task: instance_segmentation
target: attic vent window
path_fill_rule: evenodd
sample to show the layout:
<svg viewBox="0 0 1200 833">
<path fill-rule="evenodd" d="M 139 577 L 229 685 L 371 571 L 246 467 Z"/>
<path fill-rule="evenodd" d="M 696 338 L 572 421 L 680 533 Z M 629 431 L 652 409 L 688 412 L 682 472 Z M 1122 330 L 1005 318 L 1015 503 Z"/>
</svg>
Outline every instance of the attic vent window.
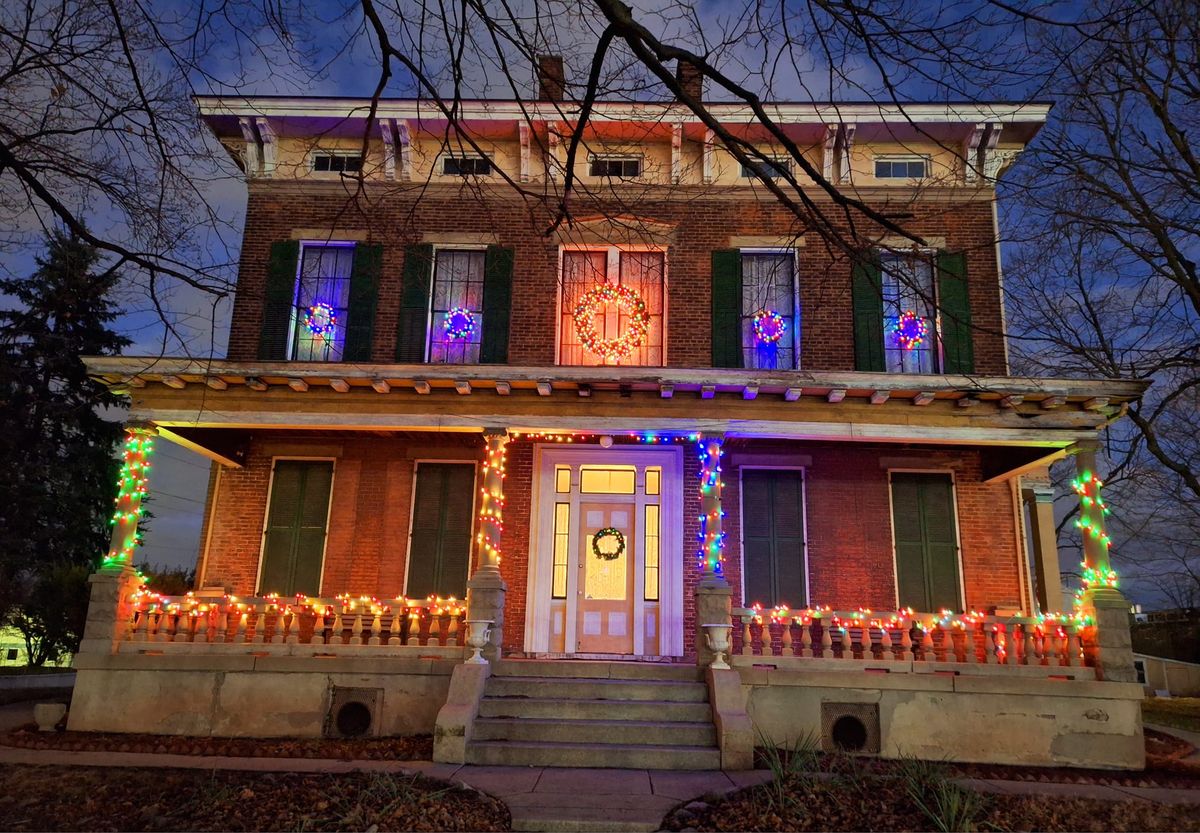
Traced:
<svg viewBox="0 0 1200 833">
<path fill-rule="evenodd" d="M 492 163 L 490 159 L 483 157 L 447 156 L 443 158 L 442 174 L 449 176 L 489 176 L 492 172 Z"/>
<path fill-rule="evenodd" d="M 634 157 L 601 157 L 590 160 L 590 174 L 594 177 L 604 177 L 628 179 L 636 178 L 641 175 L 642 159 Z"/>
<path fill-rule="evenodd" d="M 777 158 L 765 161 L 755 161 L 750 164 L 742 164 L 740 176 L 744 178 L 769 178 L 774 179 L 785 178 L 791 171 L 791 160 L 784 158 Z"/>
<path fill-rule="evenodd" d="M 313 172 L 359 172 L 362 168 L 362 154 L 324 152 L 317 152 L 312 155 Z"/>
<path fill-rule="evenodd" d="M 891 158 L 875 158 L 875 177 L 879 179 L 889 178 L 898 179 L 920 179 L 927 176 L 928 163 L 926 159 L 919 157 L 895 157 Z"/>
</svg>

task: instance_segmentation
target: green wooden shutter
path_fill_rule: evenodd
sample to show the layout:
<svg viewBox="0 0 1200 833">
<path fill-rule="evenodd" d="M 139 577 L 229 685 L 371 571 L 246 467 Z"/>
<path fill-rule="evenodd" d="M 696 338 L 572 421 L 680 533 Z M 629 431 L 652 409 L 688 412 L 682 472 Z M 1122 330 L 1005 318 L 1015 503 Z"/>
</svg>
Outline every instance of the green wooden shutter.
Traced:
<svg viewBox="0 0 1200 833">
<path fill-rule="evenodd" d="M 729 249 L 712 251 L 711 298 L 711 346 L 713 367 L 743 368 L 742 334 L 741 330 L 742 308 L 742 279 L 740 250 Z"/>
<path fill-rule="evenodd" d="M 271 498 L 264 535 L 263 560 L 259 582 L 259 594 L 276 593 L 285 596 L 301 593 L 314 596 L 319 594 L 333 467 L 332 462 L 316 461 L 277 461 L 272 469 Z"/>
<path fill-rule="evenodd" d="M 513 249 L 492 245 L 486 249 L 484 272 L 483 314 L 480 355 L 480 363 L 507 363 L 512 292 L 512 278 L 514 258 Z"/>
<path fill-rule="evenodd" d="M 475 464 L 444 464 L 421 463 L 417 468 L 412 527 L 408 558 L 408 575 L 405 592 L 409 598 L 423 598 L 432 594 L 464 598 L 470 563 L 473 519 L 472 509 L 475 490 Z"/>
<path fill-rule="evenodd" d="M 283 360 L 287 358 L 288 343 L 291 336 L 291 328 L 298 270 L 300 247 L 299 241 L 288 240 L 276 242 L 271 245 L 263 303 L 263 309 L 258 357 L 264 360 Z"/>
<path fill-rule="evenodd" d="M 884 349 L 883 310 L 880 266 L 876 255 L 872 253 L 864 259 L 855 262 L 852 271 L 852 295 L 853 323 L 856 370 L 883 373 L 886 369 Z"/>
<path fill-rule="evenodd" d="M 893 473 L 891 477 L 893 516 L 893 529 L 896 551 L 897 580 L 900 608 L 910 607 L 923 612 L 935 612 L 944 608 L 957 611 L 961 609 L 959 586 L 959 564 L 952 481 L 949 475 L 929 474 Z"/>
<path fill-rule="evenodd" d="M 345 345 L 342 358 L 347 361 L 366 362 L 371 360 L 373 332 L 379 289 L 383 247 L 379 245 L 358 244 L 355 248 L 350 282 Z"/>
<path fill-rule="evenodd" d="M 957 374 L 974 374 L 973 335 L 967 278 L 965 254 L 940 251 L 938 257 L 939 295 L 941 318 L 941 335 L 944 361 L 943 372 Z"/>
<path fill-rule="evenodd" d="M 425 361 L 427 325 L 433 267 L 433 246 L 428 244 L 406 246 L 403 271 L 403 279 L 396 351 L 396 360 L 405 363 L 420 363 Z"/>
<path fill-rule="evenodd" d="M 766 607 L 782 604 L 796 607 L 807 603 L 803 506 L 803 476 L 801 471 L 744 469 L 741 478 L 742 485 L 744 573 L 743 580 L 747 603 L 760 602 Z"/>
</svg>

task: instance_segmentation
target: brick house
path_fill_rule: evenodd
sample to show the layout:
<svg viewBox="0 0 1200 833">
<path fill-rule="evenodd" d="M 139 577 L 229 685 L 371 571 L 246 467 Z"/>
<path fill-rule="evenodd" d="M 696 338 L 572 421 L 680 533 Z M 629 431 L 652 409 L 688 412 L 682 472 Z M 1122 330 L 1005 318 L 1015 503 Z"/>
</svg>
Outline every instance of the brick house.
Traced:
<svg viewBox="0 0 1200 833">
<path fill-rule="evenodd" d="M 369 101 L 309 98 L 198 99 L 203 121 L 243 167 L 249 200 L 227 358 L 222 360 L 90 358 L 91 373 L 132 396 L 130 440 L 112 553 L 97 577 L 71 720 L 73 728 L 243 735 L 434 732 L 440 760 L 570 765 L 747 766 L 755 731 L 781 741 L 815 730 L 827 743 L 861 751 L 1004 762 L 1140 767 L 1141 731 L 1124 604 L 1110 569 L 1095 462 L 1096 435 L 1144 388 L 1139 383 L 1010 377 L 996 230 L 995 179 L 1039 130 L 1049 106 L 1021 105 L 770 105 L 796 153 L 775 142 L 741 105 L 712 103 L 712 116 L 757 150 L 742 161 L 677 104 L 598 102 L 575 159 L 569 217 L 558 217 L 573 111 L 548 84 L 538 102 L 465 101 L 454 125 L 429 102 L 384 100 L 368 122 Z M 128 565 L 152 436 L 194 449 L 213 460 L 194 595 L 169 600 L 140 589 Z M 1045 467 L 1069 453 L 1078 461 L 1090 589 L 1064 614 Z M 822 234 L 805 226 L 769 189 L 772 182 L 810 183 L 801 160 L 853 197 L 896 218 L 915 241 L 859 219 Z M 806 188 L 826 217 L 838 217 L 833 196 Z M 138 723 L 106 706 L 117 689 Z"/>
</svg>

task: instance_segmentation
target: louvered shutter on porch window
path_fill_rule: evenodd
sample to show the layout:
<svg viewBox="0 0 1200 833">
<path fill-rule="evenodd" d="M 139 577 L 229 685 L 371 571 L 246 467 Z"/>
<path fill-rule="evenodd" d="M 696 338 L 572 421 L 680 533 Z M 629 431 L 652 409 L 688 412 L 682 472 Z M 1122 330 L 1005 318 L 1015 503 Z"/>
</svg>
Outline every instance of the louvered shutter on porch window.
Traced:
<svg viewBox="0 0 1200 833">
<path fill-rule="evenodd" d="M 396 351 L 396 360 L 403 363 L 420 363 L 425 361 L 426 353 L 427 326 L 433 267 L 433 246 L 428 244 L 406 246 L 403 270 L 403 279 Z"/>
<path fill-rule="evenodd" d="M 382 245 L 359 244 L 355 248 L 350 281 L 345 343 L 343 359 L 347 361 L 365 362 L 370 361 L 382 263 Z"/>
<path fill-rule="evenodd" d="M 711 341 L 712 363 L 714 367 L 724 367 L 739 368 L 743 366 L 742 336 L 741 328 L 742 290 L 741 253 L 739 249 L 713 250 L 711 257 L 712 264 L 711 283 Z"/>
<path fill-rule="evenodd" d="M 272 475 L 271 496 L 264 536 L 263 558 L 258 590 L 259 594 L 272 593 L 287 596 L 299 593 L 315 596 L 319 593 L 333 466 L 330 461 L 281 461 L 275 463 Z"/>
<path fill-rule="evenodd" d="M 485 258 L 484 277 L 482 338 L 480 350 L 480 362 L 502 364 L 508 362 L 508 350 L 512 294 L 512 280 L 514 253 L 511 248 L 492 245 L 488 246 Z"/>
<path fill-rule="evenodd" d="M 886 368 L 884 348 L 883 311 L 880 265 L 876 253 L 870 253 L 866 258 L 856 262 L 852 269 L 852 299 L 855 364 L 856 370 L 870 372 L 884 372 Z"/>
<path fill-rule="evenodd" d="M 465 597 L 471 553 L 475 483 L 475 464 L 444 464 L 422 463 L 417 466 L 415 494 L 408 560 L 408 576 L 405 593 L 410 598 L 424 598 L 430 595 Z"/>
<path fill-rule="evenodd" d="M 891 480 L 893 519 L 899 604 L 901 608 L 909 607 L 922 612 L 935 612 L 944 608 L 956 611 L 961 610 L 958 549 L 952 481 L 949 475 L 932 474 L 892 473 Z"/>
<path fill-rule="evenodd" d="M 283 360 L 287 358 L 288 344 L 290 337 L 300 249 L 299 240 L 277 241 L 271 245 L 264 293 L 258 358 L 264 360 Z"/>
<path fill-rule="evenodd" d="M 973 349 L 973 332 L 967 280 L 966 259 L 964 254 L 941 251 L 938 257 L 938 289 L 941 317 L 941 333 L 943 356 L 943 372 L 955 374 L 971 374 L 975 372 Z"/>
<path fill-rule="evenodd" d="M 743 515 L 742 520 L 743 535 L 745 600 L 747 604 L 760 603 L 765 607 L 783 604 L 796 607 L 807 603 L 803 502 L 803 476 L 801 471 L 744 469 L 741 474 Z"/>
</svg>

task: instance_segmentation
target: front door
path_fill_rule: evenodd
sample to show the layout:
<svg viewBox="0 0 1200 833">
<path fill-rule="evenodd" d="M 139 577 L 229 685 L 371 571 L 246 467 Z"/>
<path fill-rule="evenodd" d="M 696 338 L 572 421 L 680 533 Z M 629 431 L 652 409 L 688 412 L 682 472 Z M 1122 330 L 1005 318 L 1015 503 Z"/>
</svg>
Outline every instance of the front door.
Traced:
<svg viewBox="0 0 1200 833">
<path fill-rule="evenodd" d="M 633 517 L 636 503 L 580 503 L 577 564 L 579 588 L 576 629 L 576 652 L 581 653 L 633 653 L 633 596 L 635 571 L 644 565 Z"/>
</svg>

